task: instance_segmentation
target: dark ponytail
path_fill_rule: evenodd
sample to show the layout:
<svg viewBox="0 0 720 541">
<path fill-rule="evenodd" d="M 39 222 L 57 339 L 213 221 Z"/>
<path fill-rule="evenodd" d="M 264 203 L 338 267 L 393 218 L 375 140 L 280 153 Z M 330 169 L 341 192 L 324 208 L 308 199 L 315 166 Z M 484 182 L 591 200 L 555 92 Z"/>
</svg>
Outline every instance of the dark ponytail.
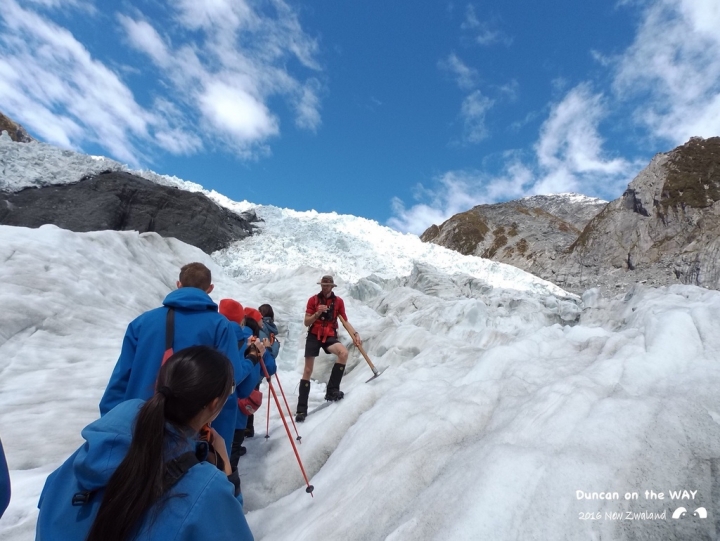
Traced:
<svg viewBox="0 0 720 541">
<path fill-rule="evenodd" d="M 145 514 L 170 488 L 165 483 L 166 453 L 173 443 L 179 443 L 184 437 L 192 435 L 193 431 L 188 425 L 210 402 L 219 397 L 221 408 L 229 395 L 233 385 L 233 369 L 229 360 L 221 353 L 207 346 L 195 346 L 178 351 L 161 367 L 157 382 L 157 392 L 141 408 L 136 419 L 132 440 L 128 453 L 109 480 L 100 508 L 87 537 L 87 541 L 125 541 L 137 533 Z M 173 426 L 175 430 L 167 430 L 168 423 Z"/>
</svg>

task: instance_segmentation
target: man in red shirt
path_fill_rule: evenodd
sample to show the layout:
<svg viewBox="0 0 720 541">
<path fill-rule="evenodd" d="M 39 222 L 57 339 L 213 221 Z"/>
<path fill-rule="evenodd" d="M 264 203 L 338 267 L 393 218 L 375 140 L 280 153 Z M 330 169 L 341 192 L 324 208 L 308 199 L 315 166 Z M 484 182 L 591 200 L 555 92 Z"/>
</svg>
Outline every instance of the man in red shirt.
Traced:
<svg viewBox="0 0 720 541">
<path fill-rule="evenodd" d="M 357 346 L 363 344 L 360 336 L 348 322 L 343 300 L 333 293 L 334 283 L 333 277 L 325 275 L 318 284 L 321 285 L 321 292 L 308 300 L 304 322 L 305 326 L 309 328 L 305 349 L 305 366 L 302 379 L 300 383 L 298 403 L 296 414 L 296 422 L 303 422 L 307 414 L 310 382 L 315 360 L 321 348 L 327 353 L 337 355 L 337 361 L 334 365 L 327 386 L 325 399 L 331 401 L 341 400 L 345 394 L 339 390 L 348 356 L 347 348 L 337 339 L 338 315 L 344 319 L 353 338 L 353 342 Z"/>
</svg>

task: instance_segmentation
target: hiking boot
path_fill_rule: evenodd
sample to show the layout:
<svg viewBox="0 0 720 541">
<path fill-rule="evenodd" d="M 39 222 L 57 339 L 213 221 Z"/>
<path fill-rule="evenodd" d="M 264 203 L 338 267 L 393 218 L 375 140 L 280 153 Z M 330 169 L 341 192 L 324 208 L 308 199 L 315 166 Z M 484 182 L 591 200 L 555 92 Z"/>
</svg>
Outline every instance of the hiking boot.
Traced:
<svg viewBox="0 0 720 541">
<path fill-rule="evenodd" d="M 234 431 L 234 435 L 231 447 L 230 462 L 231 468 L 236 468 L 240 457 L 245 454 L 247 450 L 242 444 L 244 440 L 244 429 L 237 429 Z"/>
<path fill-rule="evenodd" d="M 344 394 L 342 391 L 338 390 L 328 390 L 328 391 L 325 396 L 325 400 L 328 401 L 338 401 L 344 398 Z"/>
<path fill-rule="evenodd" d="M 245 429 L 244 436 L 246 438 L 253 438 L 254 436 L 254 427 L 249 427 Z"/>
<path fill-rule="evenodd" d="M 303 422 L 307 416 L 308 408 L 308 400 L 310 388 L 310 380 L 301 380 L 299 387 L 298 403 L 296 411 L 296 416 L 295 418 L 296 422 Z"/>
<path fill-rule="evenodd" d="M 330 377 L 327 386 L 325 400 L 334 401 L 340 400 L 344 397 L 344 393 L 339 390 L 341 380 L 344 373 L 345 365 L 339 363 L 335 363 L 332 369 Z"/>
</svg>

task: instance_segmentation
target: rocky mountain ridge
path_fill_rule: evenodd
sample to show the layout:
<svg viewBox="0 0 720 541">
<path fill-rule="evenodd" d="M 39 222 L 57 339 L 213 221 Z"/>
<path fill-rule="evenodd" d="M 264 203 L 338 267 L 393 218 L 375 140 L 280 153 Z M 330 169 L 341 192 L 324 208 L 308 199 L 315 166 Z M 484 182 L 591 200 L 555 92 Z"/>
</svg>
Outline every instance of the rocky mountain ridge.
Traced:
<svg viewBox="0 0 720 541">
<path fill-rule="evenodd" d="M 35 141 L 25 129 L 25 128 L 0 112 L 0 135 L 3 131 L 7 131 L 12 140 L 16 142 L 28 143 L 29 142 Z"/>
<path fill-rule="evenodd" d="M 608 204 L 586 227 L 559 262 L 555 284 L 575 290 L 595 285 L 623 287 L 639 282 L 654 285 L 681 283 L 720 289 L 720 167 L 720 136 L 707 139 L 693 138 L 670 152 L 656 155 L 648 166 L 631 182 L 621 197 Z"/>
<path fill-rule="evenodd" d="M 720 290 L 720 136 L 707 139 L 695 138 L 669 152 L 656 155 L 648 166 L 632 180 L 621 197 L 609 203 L 579 199 L 577 206 L 559 196 L 542 196 L 534 210 L 527 207 L 527 199 L 492 205 L 482 205 L 452 217 L 440 226 L 432 226 L 420 238 L 466 253 L 471 253 L 515 265 L 576 293 L 595 286 L 607 289 L 623 289 L 637 283 L 659 286 L 681 282 Z"/>
<path fill-rule="evenodd" d="M 431 226 L 420 236 L 423 241 L 439 244 L 467 255 L 475 255 L 513 265 L 548 280 L 556 279 L 555 262 L 572 244 L 578 237 L 587 223 L 606 205 L 606 201 L 577 194 L 557 194 L 533 196 L 509 202 L 478 206 L 450 218 L 440 226 Z"/>
</svg>

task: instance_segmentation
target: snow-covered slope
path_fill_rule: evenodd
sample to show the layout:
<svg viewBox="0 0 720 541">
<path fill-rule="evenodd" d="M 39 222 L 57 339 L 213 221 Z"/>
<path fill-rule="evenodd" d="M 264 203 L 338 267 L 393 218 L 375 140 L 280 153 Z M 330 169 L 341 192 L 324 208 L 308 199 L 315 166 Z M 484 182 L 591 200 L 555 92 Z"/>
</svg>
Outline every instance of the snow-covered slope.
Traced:
<svg viewBox="0 0 720 541">
<path fill-rule="evenodd" d="M 375 365 L 388 368 L 380 378 L 365 384 L 372 372 L 353 348 L 343 386 L 347 398 L 314 413 L 299 427 L 303 438 L 299 450 L 316 493 L 309 497 L 277 413 L 272 407 L 269 439 L 264 439 L 265 407 L 257 414 L 256 431 L 240 464 L 248 520 L 257 540 L 456 540 L 712 539 L 715 531 L 715 480 L 720 454 L 720 293 L 689 286 L 633 290 L 622 298 L 604 299 L 591 289 L 579 300 L 499 265 L 433 249 L 368 221 L 345 216 L 302 213 L 265 207 L 257 211 L 266 220 L 263 234 L 213 257 L 172 239 L 130 232 L 71 233 L 48 225 L 36 230 L 0 226 L 0 431 L 12 471 L 13 501 L 0 523 L 0 540 L 32 540 L 38 499 L 45 477 L 80 444 L 80 428 L 97 417 L 97 404 L 118 354 L 124 328 L 134 316 L 158 304 L 172 288 L 181 264 L 201 260 L 214 271 L 214 298 L 233 297 L 246 305 L 273 304 L 281 331 L 280 378 L 293 408 L 302 364 L 303 310 L 321 275 L 332 270 L 342 281 L 337 293 L 346 300 L 349 319 L 362 334 Z M 310 400 L 311 411 L 320 405 L 333 358 L 324 355 L 317 360 Z M 618 499 L 578 499 L 584 493 L 618 493 Z M 680 505 L 689 511 L 687 520 L 670 518 Z M 665 499 L 645 499 L 645 491 L 662 492 Z M 691 516 L 699 506 L 708 510 L 708 519 Z"/>
<path fill-rule="evenodd" d="M 367 219 L 333 213 L 301 212 L 273 207 L 262 206 L 256 208 L 257 215 L 266 221 L 260 227 L 261 233 L 216 254 L 216 261 L 235 276 L 248 278 L 266 273 L 302 265 L 325 269 L 348 281 L 353 281 L 371 275 L 388 278 L 409 275 L 416 264 L 430 265 L 448 274 L 463 273 L 483 281 L 491 286 L 533 291 L 560 296 L 570 296 L 567 292 L 556 286 L 512 266 L 476 257 L 468 257 L 440 246 L 422 242 L 416 235 L 400 233 Z"/>
<path fill-rule="evenodd" d="M 343 384 L 347 399 L 310 416 L 300 428 L 304 440 L 299 450 L 315 488 L 315 498 L 309 497 L 273 407 L 270 439 L 250 439 L 241 467 L 249 523 L 258 539 L 702 539 L 712 523 L 694 520 L 615 521 L 604 519 L 605 512 L 674 510 L 678 506 L 711 508 L 713 463 L 720 454 L 720 399 L 718 395 L 720 340 L 720 294 L 688 286 L 659 290 L 639 290 L 625 299 L 601 301 L 593 290 L 586 294 L 584 312 L 575 300 L 490 287 L 476 279 L 418 265 L 409 277 L 359 279 L 338 289 L 376 364 L 390 368 L 374 382 L 364 383 L 371 373 L 355 351 Z M 281 332 L 280 376 L 294 406 L 301 356 L 303 307 L 323 269 L 307 267 L 290 268 L 249 279 L 231 279 L 201 251 L 151 234 L 105 232 L 76 234 L 49 226 L 36 230 L 0 227 L 0 329 L 0 429 L 13 473 L 14 501 L 0 524 L 0 539 L 32 540 L 36 501 L 46 475 L 80 443 L 79 429 L 97 416 L 97 404 L 116 357 L 125 325 L 133 316 L 159 303 L 172 286 L 178 266 L 190 260 L 204 261 L 215 271 L 216 298 L 230 296 L 252 306 L 267 301 L 275 306 Z M 317 364 L 310 409 L 321 403 L 331 359 L 323 356 Z M 696 490 L 694 501 L 644 500 L 643 490 L 663 491 Z M 577 500 L 576 492 L 618 491 L 622 501 Z M 258 414 L 258 436 L 263 436 L 265 409 Z M 624 502 L 624 492 L 639 492 L 640 500 Z M 582 520 L 584 512 L 599 512 L 602 520 Z"/>
<path fill-rule="evenodd" d="M 17 191 L 26 188 L 76 182 L 85 176 L 108 170 L 127 171 L 157 183 L 192 191 L 200 191 L 224 207 L 240 213 L 254 207 L 259 217 L 266 221 L 261 234 L 217 255 L 217 260 L 234 275 L 248 277 L 300 265 L 308 265 L 335 271 L 342 279 L 353 280 L 372 274 L 386 277 L 409 274 L 415 262 L 431 264 L 446 271 L 467 273 L 494 286 L 550 292 L 557 295 L 566 295 L 563 289 L 513 267 L 478 258 L 467 258 L 443 247 L 423 244 L 416 235 L 402 234 L 371 220 L 333 213 L 301 212 L 269 206 L 255 206 L 246 201 L 236 202 L 214 191 L 207 191 L 197 184 L 147 171 L 130 170 L 122 164 L 102 157 L 88 156 L 37 142 L 29 144 L 14 143 L 6 134 L 0 137 L 0 190 Z"/>
</svg>

